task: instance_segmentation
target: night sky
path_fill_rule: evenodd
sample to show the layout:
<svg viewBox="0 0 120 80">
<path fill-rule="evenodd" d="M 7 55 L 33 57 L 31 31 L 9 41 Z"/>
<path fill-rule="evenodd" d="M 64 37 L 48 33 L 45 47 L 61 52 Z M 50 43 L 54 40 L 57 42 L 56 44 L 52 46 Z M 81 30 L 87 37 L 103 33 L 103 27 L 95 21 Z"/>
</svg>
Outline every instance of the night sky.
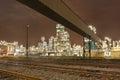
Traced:
<svg viewBox="0 0 120 80">
<path fill-rule="evenodd" d="M 29 44 L 31 45 L 35 44 L 35 45 L 40 41 L 40 37 L 45 35 L 46 39 L 47 40 L 51 35 L 55 36 L 55 27 L 57 23 L 57 22 L 54 21 L 33 10 L 22 4 L 14 0 L 0 0 L 0 40 L 5 40 L 9 42 L 16 41 L 17 41 L 21 44 L 25 44 L 26 38 L 26 25 L 28 24 L 30 25 L 29 32 Z M 113 39 L 114 40 L 119 40 L 120 30 L 119 32 L 120 26 L 120 0 L 62 0 L 78 15 L 88 24 L 90 24 L 96 27 L 97 29 L 97 35 L 102 38 L 105 36 L 107 36 Z M 81 44 L 81 36 L 72 31 L 68 29 L 66 29 L 70 34 L 71 38 L 71 42 L 74 43 Z"/>
</svg>

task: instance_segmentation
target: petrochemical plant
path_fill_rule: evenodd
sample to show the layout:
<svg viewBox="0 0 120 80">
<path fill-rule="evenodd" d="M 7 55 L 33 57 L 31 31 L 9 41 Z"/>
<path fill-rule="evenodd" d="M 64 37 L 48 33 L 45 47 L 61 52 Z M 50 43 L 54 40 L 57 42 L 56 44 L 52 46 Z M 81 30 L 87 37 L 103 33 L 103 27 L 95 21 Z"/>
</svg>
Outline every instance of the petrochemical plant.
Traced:
<svg viewBox="0 0 120 80">
<path fill-rule="evenodd" d="M 79 56 L 83 57 L 85 54 L 85 56 L 89 56 L 89 46 L 91 49 L 91 57 L 107 57 L 116 58 L 120 58 L 120 40 L 118 41 L 113 41 L 109 38 L 107 37 L 106 36 L 104 40 L 102 40 L 100 44 L 98 44 L 95 42 L 84 37 L 84 39 L 83 39 L 85 44 L 79 45 L 75 44 L 71 45 L 70 36 L 68 32 L 66 31 L 64 26 L 60 24 L 57 24 L 56 27 L 56 36 L 50 36 L 49 40 L 47 41 L 49 42 L 46 41 L 44 36 L 41 37 L 41 41 L 39 42 L 37 46 L 29 46 L 28 50 L 28 54 L 30 55 L 34 55 L 39 54 L 41 56 Z M 19 45 L 18 42 L 14 42 L 12 43 L 4 41 L 0 41 L 0 55 L 5 55 L 5 56 L 9 55 L 20 56 L 25 56 L 26 52 L 26 47 L 22 46 L 24 45 Z M 89 26 L 89 27 L 96 35 L 96 31 L 95 27 Z"/>
</svg>

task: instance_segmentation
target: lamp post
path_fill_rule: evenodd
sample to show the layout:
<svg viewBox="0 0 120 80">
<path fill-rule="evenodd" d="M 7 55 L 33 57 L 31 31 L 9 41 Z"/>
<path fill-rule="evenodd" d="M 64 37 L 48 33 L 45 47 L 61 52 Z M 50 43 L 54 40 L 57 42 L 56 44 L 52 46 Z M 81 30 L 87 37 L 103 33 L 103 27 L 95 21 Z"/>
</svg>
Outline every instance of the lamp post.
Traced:
<svg viewBox="0 0 120 80">
<path fill-rule="evenodd" d="M 26 29 L 26 55 L 28 58 L 28 53 L 29 41 L 29 26 L 31 25 L 27 24 Z"/>
</svg>

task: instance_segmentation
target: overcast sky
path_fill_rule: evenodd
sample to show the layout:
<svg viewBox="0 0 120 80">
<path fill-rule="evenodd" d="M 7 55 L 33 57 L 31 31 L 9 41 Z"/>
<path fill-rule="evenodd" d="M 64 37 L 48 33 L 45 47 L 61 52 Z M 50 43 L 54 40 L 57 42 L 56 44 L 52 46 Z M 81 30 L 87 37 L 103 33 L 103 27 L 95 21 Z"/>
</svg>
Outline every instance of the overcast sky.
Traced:
<svg viewBox="0 0 120 80">
<path fill-rule="evenodd" d="M 29 31 L 30 29 L 29 37 L 30 43 L 31 45 L 36 44 L 40 41 L 40 37 L 43 36 L 45 36 L 47 41 L 51 35 L 55 36 L 55 27 L 57 23 L 51 20 L 39 13 L 38 13 L 30 8 L 14 0 L 0 0 L 0 40 L 13 41 L 19 41 L 21 45 L 22 44 L 25 44 L 26 38 L 26 25 L 29 24 L 30 26 Z M 107 36 L 115 40 L 119 40 L 120 31 L 120 0 L 64 0 L 65 3 L 78 15 L 88 24 L 95 26 L 97 29 L 97 35 L 102 38 L 105 36 Z M 66 30 L 70 32 L 72 44 L 73 43 L 81 44 L 81 36 L 67 29 Z"/>
</svg>

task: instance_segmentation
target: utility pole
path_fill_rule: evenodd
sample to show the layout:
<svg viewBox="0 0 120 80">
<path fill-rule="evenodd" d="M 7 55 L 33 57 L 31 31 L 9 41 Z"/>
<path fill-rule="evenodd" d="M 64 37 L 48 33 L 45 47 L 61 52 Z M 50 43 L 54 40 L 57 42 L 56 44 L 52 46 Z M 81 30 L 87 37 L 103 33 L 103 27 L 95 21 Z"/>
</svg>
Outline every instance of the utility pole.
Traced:
<svg viewBox="0 0 120 80">
<path fill-rule="evenodd" d="M 29 41 L 29 24 L 27 24 L 26 29 L 26 55 L 28 58 L 28 53 Z"/>
</svg>

